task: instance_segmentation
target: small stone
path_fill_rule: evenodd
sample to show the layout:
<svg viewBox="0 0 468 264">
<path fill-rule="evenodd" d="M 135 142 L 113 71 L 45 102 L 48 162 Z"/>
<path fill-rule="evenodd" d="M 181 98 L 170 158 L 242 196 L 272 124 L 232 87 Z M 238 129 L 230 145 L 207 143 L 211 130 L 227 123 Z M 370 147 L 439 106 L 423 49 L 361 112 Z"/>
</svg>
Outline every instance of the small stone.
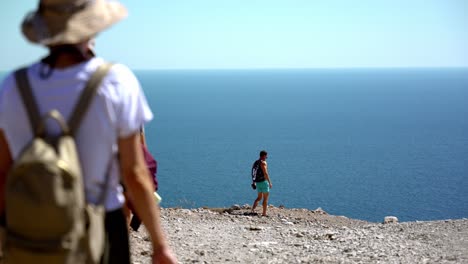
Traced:
<svg viewBox="0 0 468 264">
<path fill-rule="evenodd" d="M 263 230 L 263 227 L 257 226 L 252 226 L 248 227 L 248 230 L 253 231 L 259 231 Z"/>
<path fill-rule="evenodd" d="M 299 238 L 301 238 L 305 236 L 301 233 L 296 233 L 295 236 Z"/>
<path fill-rule="evenodd" d="M 240 205 L 236 204 L 235 204 L 231 206 L 231 209 L 236 210 L 240 210 L 241 209 Z"/>
<path fill-rule="evenodd" d="M 200 256 L 205 256 L 206 252 L 203 250 L 196 250 L 195 253 Z"/>
<path fill-rule="evenodd" d="M 147 250 L 145 250 L 141 252 L 140 255 L 145 256 L 151 255 L 149 254 L 151 253 Z"/>
</svg>

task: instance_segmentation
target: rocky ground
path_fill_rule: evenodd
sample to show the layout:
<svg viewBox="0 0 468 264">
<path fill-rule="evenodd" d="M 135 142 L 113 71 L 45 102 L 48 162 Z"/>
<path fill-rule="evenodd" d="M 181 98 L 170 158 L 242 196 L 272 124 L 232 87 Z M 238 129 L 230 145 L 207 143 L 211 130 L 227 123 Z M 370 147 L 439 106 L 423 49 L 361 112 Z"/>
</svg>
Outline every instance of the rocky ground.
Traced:
<svg viewBox="0 0 468 264">
<path fill-rule="evenodd" d="M 312 211 L 304 209 L 269 208 L 269 218 L 249 214 L 250 210 L 246 205 L 244 208 L 176 209 L 172 208 L 162 209 L 161 213 L 164 227 L 171 245 L 180 263 L 468 263 L 468 219 L 420 222 L 389 223 L 391 224 L 373 223 L 351 219 L 341 216 L 332 216 L 320 209 Z M 134 263 L 151 263 L 151 245 L 143 226 L 138 232 L 131 231 L 132 259 Z"/>
</svg>

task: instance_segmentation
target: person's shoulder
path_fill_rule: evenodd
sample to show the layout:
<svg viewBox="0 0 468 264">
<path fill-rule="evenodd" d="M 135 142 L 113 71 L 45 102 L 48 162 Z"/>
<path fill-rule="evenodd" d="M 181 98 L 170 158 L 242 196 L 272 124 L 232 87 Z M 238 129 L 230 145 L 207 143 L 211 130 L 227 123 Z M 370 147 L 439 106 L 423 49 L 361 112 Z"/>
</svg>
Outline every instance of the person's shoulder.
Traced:
<svg viewBox="0 0 468 264">
<path fill-rule="evenodd" d="M 132 79 L 136 78 L 134 73 L 129 67 L 124 64 L 115 62 L 109 62 L 113 64 L 112 65 L 110 72 L 110 74 L 115 76 L 117 78 L 127 78 L 125 79 L 132 78 Z"/>
<path fill-rule="evenodd" d="M 116 81 L 127 81 L 136 79 L 135 75 L 131 69 L 129 67 L 124 64 L 117 62 L 109 61 L 104 59 L 100 57 L 96 57 L 89 61 L 86 66 L 86 70 L 90 72 L 94 72 L 97 68 L 105 63 L 110 63 L 111 67 L 107 75 L 106 74 L 106 79 Z"/>
<path fill-rule="evenodd" d="M 11 71 L 6 73 L 6 74 L 2 81 L 1 79 L 0 86 L 0 91 L 2 94 L 10 92 L 10 91 L 16 87 L 15 72 L 23 68 L 26 68 L 29 72 L 31 68 L 36 67 L 36 65 L 39 63 L 33 63 L 33 64 L 20 67 L 17 68 Z"/>
<path fill-rule="evenodd" d="M 140 87 L 140 84 L 136 76 L 130 68 L 124 64 L 116 62 L 108 61 L 101 58 L 94 58 L 90 63 L 87 68 L 91 71 L 95 71 L 99 66 L 105 63 L 112 63 L 111 67 L 105 78 L 103 79 L 103 83 L 107 83 L 109 85 L 104 85 L 110 87 L 119 94 L 126 95 L 139 91 Z"/>
<path fill-rule="evenodd" d="M 6 74 L 6 75 L 2 81 L 0 85 L 1 92 L 2 91 L 4 91 L 12 87 L 14 83 L 14 72 L 10 72 Z"/>
<path fill-rule="evenodd" d="M 14 87 L 15 87 L 14 81 L 14 77 L 12 73 L 10 73 L 4 78 L 0 84 L 0 106 L 4 104 L 5 100 L 9 100 L 7 98 L 9 97 L 12 92 Z"/>
<path fill-rule="evenodd" d="M 263 165 L 267 165 L 267 162 L 262 160 L 261 163 Z"/>
</svg>

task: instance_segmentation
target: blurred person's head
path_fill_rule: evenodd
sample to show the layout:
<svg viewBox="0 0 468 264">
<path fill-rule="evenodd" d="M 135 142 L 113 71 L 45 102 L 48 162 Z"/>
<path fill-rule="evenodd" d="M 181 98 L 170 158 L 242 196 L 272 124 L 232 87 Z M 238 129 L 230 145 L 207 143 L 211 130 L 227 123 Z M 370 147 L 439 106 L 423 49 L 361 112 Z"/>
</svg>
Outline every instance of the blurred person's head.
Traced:
<svg viewBox="0 0 468 264">
<path fill-rule="evenodd" d="M 127 16 L 127 11 L 125 7 L 116 1 L 98 0 L 40 0 L 37 9 L 28 13 L 23 21 L 21 26 L 22 32 L 26 39 L 32 43 L 47 47 L 50 51 L 50 55 L 46 58 L 42 60 L 53 68 L 57 58 L 60 54 L 65 54 L 72 60 L 85 60 L 94 56 L 94 39 L 96 35 Z"/>
<path fill-rule="evenodd" d="M 70 44 L 76 44 L 89 41 L 99 33 L 127 16 L 127 12 L 124 6 L 115 1 L 99 0 L 40 0 L 37 10 L 28 13 L 22 23 L 22 31 L 24 35 L 30 42 L 50 47 L 59 45 Z"/>
</svg>

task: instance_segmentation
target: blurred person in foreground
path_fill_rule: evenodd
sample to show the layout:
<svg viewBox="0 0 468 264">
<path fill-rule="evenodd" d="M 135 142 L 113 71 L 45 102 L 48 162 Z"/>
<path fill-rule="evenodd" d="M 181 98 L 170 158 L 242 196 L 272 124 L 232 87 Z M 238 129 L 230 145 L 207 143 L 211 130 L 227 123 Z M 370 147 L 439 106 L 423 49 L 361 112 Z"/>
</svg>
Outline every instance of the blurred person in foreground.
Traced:
<svg viewBox="0 0 468 264">
<path fill-rule="evenodd" d="M 87 203 L 94 203 L 104 183 L 107 168 L 109 168 L 109 182 L 107 186 L 105 226 L 108 239 L 108 263 L 130 263 L 129 241 L 126 221 L 122 209 L 124 198 L 120 178 L 122 178 L 134 207 L 150 235 L 153 248 L 153 263 L 177 263 L 176 259 L 168 245 L 160 221 L 159 207 L 155 205 L 153 191 L 141 148 L 139 128 L 154 118 L 138 81 L 130 69 L 123 64 L 114 64 L 100 85 L 75 137 L 82 166 L 84 184 Z M 97 68 L 105 62 L 102 58 L 96 57 L 93 48 L 96 35 L 127 16 L 127 10 L 117 1 L 95 0 L 40 0 L 37 10 L 28 14 L 22 24 L 22 32 L 30 42 L 46 47 L 49 53 L 46 57 L 28 66 L 27 75 L 42 116 L 50 109 L 57 109 L 67 119 L 85 84 Z M 23 148 L 33 137 L 26 111 L 21 100 L 15 79 L 13 74 L 9 74 L 0 87 L 0 213 L 4 212 L 4 185 L 9 169 Z"/>
</svg>

